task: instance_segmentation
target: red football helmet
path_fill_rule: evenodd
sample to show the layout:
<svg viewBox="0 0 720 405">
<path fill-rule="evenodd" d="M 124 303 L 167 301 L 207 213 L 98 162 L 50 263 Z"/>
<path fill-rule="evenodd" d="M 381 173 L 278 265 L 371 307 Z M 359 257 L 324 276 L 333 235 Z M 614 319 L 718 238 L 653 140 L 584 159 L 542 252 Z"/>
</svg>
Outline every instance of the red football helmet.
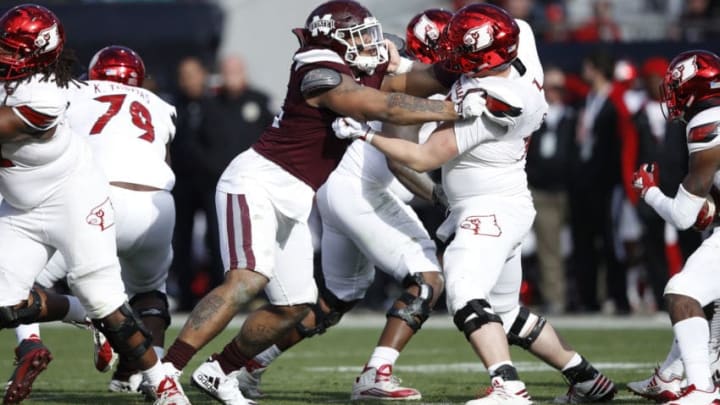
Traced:
<svg viewBox="0 0 720 405">
<path fill-rule="evenodd" d="M 377 66 L 388 61 L 388 54 L 387 47 L 384 41 L 381 25 L 373 15 L 363 6 L 353 0 L 334 0 L 322 4 L 310 13 L 306 21 L 304 33 L 304 40 L 307 45 L 326 47 L 335 51 L 350 65 L 371 75 Z"/>
<path fill-rule="evenodd" d="M 141 87 L 145 77 L 145 66 L 140 56 L 133 50 L 124 46 L 112 45 L 104 48 L 98 51 L 91 60 L 88 71 L 88 77 L 92 80 L 105 80 L 117 82 L 132 86 Z"/>
<path fill-rule="evenodd" d="M 681 53 L 672 60 L 665 74 L 662 86 L 662 97 L 667 107 L 668 118 L 672 120 L 689 120 L 694 115 L 691 111 L 699 102 L 714 97 L 720 97 L 720 58 L 714 53 L 703 50 L 693 50 Z"/>
<path fill-rule="evenodd" d="M 489 4 L 471 4 L 457 11 L 446 27 L 446 39 L 448 43 L 450 55 L 447 61 L 448 70 L 461 73 L 477 73 L 494 69 L 501 70 L 506 67 L 517 57 L 519 36 L 519 27 L 513 18 L 503 9 Z"/>
<path fill-rule="evenodd" d="M 412 18 L 406 28 L 406 49 L 419 61 L 426 64 L 438 62 L 446 56 L 444 34 L 444 28 L 453 16 L 451 12 L 441 9 L 428 9 Z"/>
<path fill-rule="evenodd" d="M 49 10 L 42 6 L 31 4 L 17 6 L 7 11 L 0 19 L 0 80 L 13 80 L 23 78 L 33 73 L 33 69 L 46 67 L 56 61 L 61 53 L 65 42 L 64 30 L 58 18 Z"/>
</svg>

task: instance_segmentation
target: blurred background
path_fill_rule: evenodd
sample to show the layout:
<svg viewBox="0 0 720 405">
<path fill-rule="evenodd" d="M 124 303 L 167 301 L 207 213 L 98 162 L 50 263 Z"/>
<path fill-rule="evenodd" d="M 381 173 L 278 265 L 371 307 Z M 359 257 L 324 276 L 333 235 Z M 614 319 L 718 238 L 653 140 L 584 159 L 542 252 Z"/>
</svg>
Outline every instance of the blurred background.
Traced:
<svg viewBox="0 0 720 405">
<path fill-rule="evenodd" d="M 544 125 L 532 138 L 528 152 L 528 176 L 538 212 L 534 230 L 524 245 L 523 302 L 549 314 L 601 312 L 620 315 L 649 315 L 663 310 L 662 289 L 669 276 L 680 270 L 685 260 L 705 236 L 697 231 L 676 232 L 631 193 L 630 175 L 641 162 L 659 162 L 662 191 L 673 196 L 687 169 L 687 152 L 683 125 L 666 123 L 661 112 L 657 87 L 670 59 L 686 49 L 703 48 L 717 53 L 720 36 L 720 0 L 488 0 L 532 24 L 546 73 L 545 90 L 551 109 Z M 188 312 L 202 295 L 222 280 L 213 200 L 215 183 L 230 159 L 253 143 L 280 108 L 285 92 L 291 58 L 298 44 L 290 29 L 303 26 L 306 18 L 321 0 L 105 0 L 35 1 L 53 10 L 64 23 L 68 47 L 76 50 L 79 75 L 85 70 L 91 56 L 104 45 L 117 44 L 133 47 L 144 59 L 149 77 L 145 85 L 178 108 L 178 130 L 171 154 L 178 182 L 174 191 L 178 216 L 174 243 L 175 255 L 169 288 L 175 310 Z M 416 13 L 429 8 L 456 10 L 473 0 L 362 0 L 363 4 L 381 21 L 384 31 L 404 37 L 406 24 Z M 379 273 L 362 306 L 371 311 L 384 311 L 400 291 L 395 281 Z M 417 200 L 413 205 L 432 234 L 443 219 L 443 213 Z M 22 2 L 0 1 L 1 12 Z"/>
</svg>

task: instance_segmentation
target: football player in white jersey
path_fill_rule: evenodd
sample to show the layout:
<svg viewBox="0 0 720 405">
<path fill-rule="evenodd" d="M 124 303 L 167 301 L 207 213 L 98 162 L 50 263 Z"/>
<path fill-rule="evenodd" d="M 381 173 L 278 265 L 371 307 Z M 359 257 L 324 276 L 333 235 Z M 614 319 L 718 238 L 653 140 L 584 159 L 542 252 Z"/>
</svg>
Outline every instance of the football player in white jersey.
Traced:
<svg viewBox="0 0 720 405">
<path fill-rule="evenodd" d="M 520 264 L 520 244 L 529 230 L 535 215 L 524 171 L 526 138 L 539 126 L 547 109 L 542 89 L 543 73 L 530 28 L 525 22 L 513 20 L 504 10 L 487 4 L 472 4 L 456 12 L 446 29 L 452 69 L 464 73 L 451 90 L 451 97 L 461 97 L 471 92 L 483 92 L 486 102 L 485 113 L 474 121 L 442 124 L 423 145 L 381 136 L 368 127 L 348 119 L 336 119 L 335 128 L 340 137 L 360 137 L 371 143 L 391 158 L 419 171 L 427 171 L 442 166 L 444 188 L 449 201 L 451 214 L 438 232 L 438 236 L 451 240 L 444 254 L 444 266 L 448 304 L 456 325 L 466 336 L 492 376 L 492 386 L 487 395 L 467 404 L 522 404 L 532 402 L 510 359 L 508 343 L 519 345 L 562 372 L 570 384 L 567 394 L 557 398 L 555 402 L 568 403 L 608 401 L 616 394 L 614 384 L 562 341 L 545 319 L 519 305 L 519 291 L 522 275 Z"/>
<path fill-rule="evenodd" d="M 59 251 L 68 263 L 68 283 L 97 329 L 103 332 L 117 352 L 135 362 L 158 395 L 177 399 L 176 403 L 188 403 L 173 376 L 167 376 L 155 352 L 150 349 L 150 334 L 130 306 L 122 283 L 116 251 L 114 210 L 110 202 L 109 184 L 94 161 L 89 145 L 71 131 L 65 116 L 69 100 L 67 88 L 76 84 L 71 78 L 73 59 L 62 53 L 65 39 L 62 24 L 52 12 L 41 6 L 26 4 L 9 9 L 0 19 L 0 79 L 3 85 L 0 94 L 3 103 L 0 107 L 0 193 L 4 197 L 0 212 L 0 328 L 62 318 L 49 311 L 46 294 L 33 289 L 34 281 L 54 252 Z M 35 351 L 38 357 L 26 361 L 27 367 L 16 369 L 6 388 L 4 403 L 18 403 L 29 395 L 32 380 L 48 361 L 47 352 Z M 35 347 L 21 347 L 15 351 L 19 359 L 33 353 Z"/>
<path fill-rule="evenodd" d="M 261 375 L 275 358 L 304 339 L 322 333 L 339 322 L 341 317 L 364 297 L 375 276 L 375 265 L 406 286 L 406 291 L 388 313 L 387 323 L 378 344 L 354 385 L 351 398 L 355 400 L 369 399 L 402 400 L 421 399 L 419 390 L 400 386 L 399 380 L 392 375 L 393 366 L 401 351 L 426 319 L 443 290 L 443 281 L 436 255 L 435 245 L 412 208 L 404 202 L 392 191 L 398 184 L 387 163 L 384 155 L 368 143 L 356 140 L 348 148 L 338 166 L 317 192 L 317 205 L 322 223 L 321 249 L 322 269 L 324 283 L 320 287 L 320 301 L 302 322 L 280 342 L 256 356 L 252 364 L 244 367 L 238 375 L 240 388 L 246 396 L 253 398 L 262 396 L 259 386 Z M 416 15 L 408 24 L 407 49 L 414 58 L 428 64 L 440 61 L 441 32 L 452 16 L 448 10 L 430 9 Z M 432 199 L 434 182 L 425 174 L 423 198 Z"/>
<path fill-rule="evenodd" d="M 88 139 L 95 159 L 110 183 L 111 198 L 115 212 L 117 251 L 122 271 L 122 277 L 131 307 L 135 310 L 151 333 L 153 349 L 161 358 L 163 354 L 164 333 L 170 322 L 165 283 L 172 258 L 171 242 L 175 218 L 174 202 L 171 193 L 175 177 L 167 162 L 167 150 L 175 132 L 175 108 L 141 86 L 145 77 L 145 66 L 140 56 L 130 48 L 114 45 L 98 50 L 89 63 L 87 82 L 70 88 L 70 106 L 67 112 L 67 121 L 74 133 Z M 135 392 L 141 379 L 137 369 L 129 364 L 127 358 L 122 358 L 109 384 L 109 391 L 122 392 Z M 63 255 L 57 251 L 35 282 L 47 289 L 67 275 L 68 267 Z M 101 371 L 107 371 L 111 365 L 104 357 L 96 355 L 96 367 Z M 22 331 L 24 336 L 31 332 L 39 337 L 39 331 L 27 331 L 28 325 Z"/>
<path fill-rule="evenodd" d="M 715 228 L 718 223 L 716 203 L 712 195 L 720 184 L 720 93 L 720 58 L 714 53 L 703 50 L 694 50 L 681 53 L 672 60 L 663 80 L 663 99 L 669 119 L 685 121 L 689 156 L 689 171 L 673 198 L 664 195 L 657 186 L 654 176 L 655 166 L 646 163 L 634 174 L 634 185 L 642 197 L 664 220 L 680 229 L 687 229 L 693 226 L 698 229 Z M 671 404 L 710 404 L 720 402 L 720 388 L 713 383 L 708 348 L 710 333 L 707 320 L 702 308 L 720 297 L 720 280 L 715 272 L 720 256 L 720 233 L 715 230 L 687 260 L 682 270 L 671 278 L 665 288 L 664 294 L 687 381 L 687 386 L 675 400 L 671 392 L 664 398 Z"/>
</svg>

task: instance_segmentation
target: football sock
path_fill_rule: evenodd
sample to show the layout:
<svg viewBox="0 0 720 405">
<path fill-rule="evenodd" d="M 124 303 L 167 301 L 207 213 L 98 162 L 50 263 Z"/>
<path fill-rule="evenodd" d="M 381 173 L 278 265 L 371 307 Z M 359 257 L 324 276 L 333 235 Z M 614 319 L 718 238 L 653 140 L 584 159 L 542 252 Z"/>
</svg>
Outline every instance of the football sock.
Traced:
<svg viewBox="0 0 720 405">
<path fill-rule="evenodd" d="M 234 371 L 241 369 L 250 359 L 246 358 L 240 351 L 237 345 L 234 341 L 230 341 L 224 348 L 222 352 L 213 356 L 213 359 L 218 361 L 219 364 L 225 374 L 229 374 Z"/>
<path fill-rule="evenodd" d="M 32 324 L 24 324 L 18 325 L 15 329 L 16 338 L 19 344 L 22 340 L 29 339 L 35 339 L 40 340 L 40 336 L 39 325 L 37 322 Z"/>
<path fill-rule="evenodd" d="M 676 339 L 673 339 L 673 343 L 667 356 L 663 363 L 658 370 L 658 375 L 664 380 L 669 380 L 675 377 L 682 377 L 684 373 L 684 368 L 678 344 Z"/>
<path fill-rule="evenodd" d="M 390 347 L 386 347 L 378 346 L 374 350 L 367 364 L 367 367 L 376 369 L 385 364 L 394 365 L 398 358 L 400 353 L 395 349 Z"/>
<path fill-rule="evenodd" d="M 162 362 L 171 362 L 177 370 L 183 370 L 187 364 L 197 351 L 196 349 L 180 339 L 176 339 L 167 352 Z"/>
<path fill-rule="evenodd" d="M 152 387 L 157 387 L 160 383 L 165 377 L 165 372 L 163 368 L 160 360 L 158 360 L 153 366 L 146 370 L 142 371 L 145 381 L 151 384 Z"/>
<path fill-rule="evenodd" d="M 282 352 L 277 345 L 272 345 L 271 347 L 265 350 L 256 356 L 254 360 L 259 364 L 264 367 L 268 366 L 271 363 L 278 357 L 282 354 Z"/>
<path fill-rule="evenodd" d="M 66 322 L 70 322 L 85 323 L 87 320 L 87 314 L 84 308 L 77 297 L 69 295 L 65 295 L 69 305 L 67 314 L 64 316 L 63 321 Z"/>
<path fill-rule="evenodd" d="M 685 368 L 685 372 L 688 380 L 688 386 L 693 384 L 699 389 L 709 391 L 713 387 L 709 365 L 708 345 L 709 337 L 709 331 L 707 319 L 699 317 L 692 317 L 676 323 L 673 327 Z"/>
</svg>

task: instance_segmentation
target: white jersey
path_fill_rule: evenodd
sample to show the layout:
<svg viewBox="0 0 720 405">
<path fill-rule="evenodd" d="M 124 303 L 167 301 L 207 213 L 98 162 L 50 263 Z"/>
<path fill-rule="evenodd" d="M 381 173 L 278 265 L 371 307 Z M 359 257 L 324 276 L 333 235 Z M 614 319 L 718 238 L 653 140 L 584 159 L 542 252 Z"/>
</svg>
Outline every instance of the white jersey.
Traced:
<svg viewBox="0 0 720 405">
<path fill-rule="evenodd" d="M 528 192 L 525 168 L 526 147 L 530 136 L 541 124 L 548 109 L 542 88 L 543 73 L 530 28 L 524 21 L 517 20 L 521 28 L 518 55 L 526 70 L 522 74 L 513 68 L 509 77 L 494 76 L 481 78 L 474 78 L 463 75 L 454 84 L 450 94 L 453 101 L 457 102 L 472 89 L 482 89 L 487 93 L 488 111 L 478 118 L 456 122 L 454 128 L 459 156 L 444 165 L 442 169 L 444 187 L 451 206 L 461 200 L 476 196 L 489 194 L 511 196 Z M 489 110 L 499 110 L 508 113 L 495 116 Z"/>
<path fill-rule="evenodd" d="M 82 141 L 73 136 L 65 122 L 65 113 L 68 103 L 66 90 L 58 87 L 52 78 L 46 81 L 41 80 L 42 75 L 35 75 L 27 82 L 22 83 L 9 95 L 4 86 L 0 86 L 0 100 L 4 100 L 2 106 L 12 107 L 15 114 L 32 128 L 42 131 L 55 127 L 54 135 L 48 140 L 0 144 L 0 192 L 8 203 L 18 209 L 27 210 L 37 206 L 51 195 L 67 178 L 79 164 L 82 159 L 88 156 Z"/>
<path fill-rule="evenodd" d="M 348 148 L 335 171 L 335 173 L 358 179 L 363 183 L 372 187 L 385 188 L 393 181 L 394 176 L 388 167 L 385 155 L 372 145 L 362 140 L 355 140 Z M 369 122 L 368 124 L 375 130 L 380 130 L 381 124 L 377 122 Z"/>
<path fill-rule="evenodd" d="M 74 132 L 86 137 L 91 145 L 97 162 L 102 168 L 108 180 L 145 185 L 169 191 L 173 188 L 175 180 L 174 174 L 166 161 L 166 145 L 173 140 L 175 132 L 175 108 L 151 92 L 145 89 L 108 81 L 91 80 L 79 88 L 71 86 L 70 105 L 68 112 L 68 121 Z"/>
</svg>

